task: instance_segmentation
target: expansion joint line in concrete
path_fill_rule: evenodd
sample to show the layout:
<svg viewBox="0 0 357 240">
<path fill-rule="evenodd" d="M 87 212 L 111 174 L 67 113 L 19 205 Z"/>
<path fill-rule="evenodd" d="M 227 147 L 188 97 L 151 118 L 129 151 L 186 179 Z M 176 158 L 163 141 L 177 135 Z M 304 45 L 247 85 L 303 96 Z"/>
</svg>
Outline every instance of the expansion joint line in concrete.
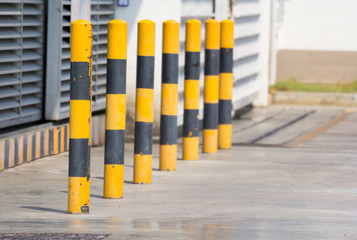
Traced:
<svg viewBox="0 0 357 240">
<path fill-rule="evenodd" d="M 294 141 L 287 145 L 288 146 L 293 147 L 297 147 L 306 142 L 311 140 L 321 134 L 325 132 L 329 129 L 331 128 L 354 112 L 356 112 L 356 110 L 352 110 L 348 109 L 343 112 L 320 127 L 298 138 Z"/>
</svg>

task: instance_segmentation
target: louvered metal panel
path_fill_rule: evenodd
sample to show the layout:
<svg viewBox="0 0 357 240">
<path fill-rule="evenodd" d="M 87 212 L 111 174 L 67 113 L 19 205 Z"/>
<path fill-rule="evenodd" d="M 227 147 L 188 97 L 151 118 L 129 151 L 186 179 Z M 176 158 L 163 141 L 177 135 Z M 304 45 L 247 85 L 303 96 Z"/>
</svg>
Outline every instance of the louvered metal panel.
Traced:
<svg viewBox="0 0 357 240">
<path fill-rule="evenodd" d="M 68 118 L 69 114 L 70 68 L 70 34 L 71 12 L 71 0 L 58 0 L 54 1 L 49 1 L 49 5 L 48 9 L 51 16 L 49 19 L 48 38 L 47 67 L 47 79 L 46 100 L 46 111 L 45 115 L 47 120 L 58 120 Z M 91 20 L 93 27 L 93 63 L 92 74 L 93 78 L 92 87 L 92 111 L 104 110 L 105 106 L 106 72 L 107 44 L 107 25 L 110 20 L 114 19 L 114 0 L 91 0 Z"/>
<path fill-rule="evenodd" d="M 44 21 L 44 0 L 0 0 L 0 128 L 36 121 L 42 119 L 43 71 Z"/>
<path fill-rule="evenodd" d="M 114 19 L 114 0 L 91 0 L 91 20 L 93 28 L 93 73 L 92 92 L 93 98 L 92 96 L 93 108 L 95 110 L 100 110 L 105 108 L 106 78 L 106 69 L 107 47 L 107 25 L 109 21 Z"/>
<path fill-rule="evenodd" d="M 214 12 L 214 8 L 215 0 L 182 0 L 181 9 L 180 39 L 180 44 L 179 67 L 179 85 L 178 83 L 179 91 L 178 115 L 183 116 L 184 106 L 183 108 L 184 88 L 184 72 L 185 50 L 185 22 L 190 19 L 197 19 L 201 21 L 201 37 L 202 41 L 201 48 L 201 55 L 200 60 L 201 64 L 200 79 L 201 94 L 200 92 L 200 117 L 202 120 L 203 114 L 203 97 L 204 75 L 203 67 L 204 65 L 204 51 L 205 21 L 215 16 Z M 178 121 L 178 125 L 183 125 L 183 118 L 179 116 Z"/>
<path fill-rule="evenodd" d="M 263 29 L 261 21 L 262 7 L 262 0 L 235 0 L 233 12 L 233 19 L 235 23 L 235 30 L 234 62 L 233 68 L 234 76 L 233 105 L 235 110 L 253 102 L 258 95 L 259 87 L 259 81 L 260 73 L 262 68 L 261 57 L 262 48 L 261 47 L 261 36 Z"/>
</svg>

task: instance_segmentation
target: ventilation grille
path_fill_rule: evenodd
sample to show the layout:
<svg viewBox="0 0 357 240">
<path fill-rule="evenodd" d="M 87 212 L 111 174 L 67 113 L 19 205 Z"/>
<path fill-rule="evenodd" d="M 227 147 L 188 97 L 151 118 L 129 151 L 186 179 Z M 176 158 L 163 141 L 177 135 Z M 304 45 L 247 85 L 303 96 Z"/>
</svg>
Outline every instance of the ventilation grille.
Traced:
<svg viewBox="0 0 357 240">
<path fill-rule="evenodd" d="M 182 0 L 181 9 L 180 37 L 180 44 L 179 67 L 179 94 L 178 115 L 183 115 L 184 87 L 184 73 L 185 51 L 185 32 L 186 28 L 185 24 L 187 20 L 194 19 L 201 21 L 201 41 L 202 39 L 201 48 L 201 53 L 200 60 L 201 64 L 200 71 L 200 85 L 201 89 L 200 98 L 200 118 L 202 119 L 203 115 L 203 111 L 201 111 L 203 107 L 203 101 L 204 71 L 203 73 L 204 65 L 204 49 L 205 27 L 205 21 L 215 16 L 214 11 L 214 0 Z M 178 121 L 178 125 L 183 125 L 183 118 L 179 116 Z"/>
<path fill-rule="evenodd" d="M 40 120 L 42 116 L 42 96 L 43 92 L 42 88 L 43 76 L 43 52 L 44 34 L 43 30 L 44 22 L 43 14 L 44 8 L 44 4 L 43 0 L 15 0 L 11 1 L 5 0 L 0 0 L 0 128 Z"/>
<path fill-rule="evenodd" d="M 57 120 L 64 119 L 69 117 L 70 85 L 70 35 L 71 13 L 71 0 L 54 1 L 49 1 L 49 25 L 52 25 L 48 29 L 48 46 L 47 82 L 49 82 L 46 92 L 46 119 L 51 120 Z M 107 25 L 109 21 L 114 19 L 114 0 L 91 0 L 91 13 L 90 17 L 93 28 L 93 57 L 92 74 L 93 78 L 92 85 L 92 112 L 105 109 L 106 77 L 107 40 Z M 59 36 L 60 42 L 57 42 L 57 37 L 51 37 L 59 34 L 55 32 L 60 32 L 61 36 Z M 57 51 L 58 46 L 60 46 L 60 51 Z M 55 10 L 59 8 L 61 12 Z"/>
<path fill-rule="evenodd" d="M 92 85 L 92 96 L 93 110 L 100 110 L 105 108 L 106 90 L 106 70 L 107 48 L 107 26 L 108 22 L 114 19 L 114 0 L 91 0 L 91 19 L 93 30 L 93 70 L 92 72 L 93 76 Z"/>
<path fill-rule="evenodd" d="M 233 58 L 234 62 L 233 68 L 234 78 L 234 83 L 233 96 L 234 108 L 237 109 L 252 102 L 257 94 L 259 87 L 259 75 L 262 69 L 262 65 L 260 60 L 261 50 L 261 36 L 263 28 L 261 23 L 262 5 L 262 0 L 246 1 L 248 0 L 235 0 L 234 11 L 234 54 Z"/>
<path fill-rule="evenodd" d="M 69 112 L 70 86 L 70 35 L 71 13 L 71 0 L 64 0 L 62 4 L 62 17 L 61 21 L 62 23 L 61 40 L 62 42 L 60 47 L 61 49 L 60 77 L 60 83 L 61 81 L 60 90 L 60 111 L 62 116 Z"/>
</svg>

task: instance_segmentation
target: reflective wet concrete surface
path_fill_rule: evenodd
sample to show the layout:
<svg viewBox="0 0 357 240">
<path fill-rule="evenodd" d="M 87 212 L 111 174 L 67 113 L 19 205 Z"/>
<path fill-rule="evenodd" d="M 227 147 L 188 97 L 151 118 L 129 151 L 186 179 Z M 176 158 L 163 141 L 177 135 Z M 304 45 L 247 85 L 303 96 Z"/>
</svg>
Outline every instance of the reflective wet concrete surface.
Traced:
<svg viewBox="0 0 357 240">
<path fill-rule="evenodd" d="M 4 171 L 0 173 L 0 233 L 60 233 L 109 234 L 108 239 L 287 239 L 357 239 L 357 113 L 351 112 L 344 118 L 323 131 L 317 131 L 316 138 L 307 138 L 294 145 L 294 141 L 330 122 L 343 113 L 345 109 L 271 107 L 267 109 L 255 109 L 234 122 L 233 146 L 231 150 L 222 150 L 215 154 L 201 154 L 198 161 L 186 161 L 178 160 L 177 172 L 158 172 L 158 145 L 154 145 L 153 160 L 152 184 L 146 185 L 132 184 L 133 144 L 126 143 L 124 199 L 102 199 L 103 179 L 104 147 L 92 148 L 90 215 L 67 215 L 67 187 L 68 153 L 50 157 Z M 177 156 L 181 157 L 181 148 Z"/>
</svg>

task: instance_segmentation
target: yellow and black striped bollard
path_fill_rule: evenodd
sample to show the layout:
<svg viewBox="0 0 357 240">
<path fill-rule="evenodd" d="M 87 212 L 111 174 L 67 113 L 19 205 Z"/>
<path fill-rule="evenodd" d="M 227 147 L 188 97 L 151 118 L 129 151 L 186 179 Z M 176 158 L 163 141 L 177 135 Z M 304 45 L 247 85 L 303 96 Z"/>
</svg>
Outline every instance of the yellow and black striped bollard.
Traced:
<svg viewBox="0 0 357 240">
<path fill-rule="evenodd" d="M 219 62 L 220 56 L 219 52 L 220 46 L 220 22 L 214 19 L 210 19 L 206 21 L 205 52 L 205 66 L 204 70 L 205 74 L 204 87 L 204 108 L 203 131 L 203 153 L 216 153 L 218 148 L 218 119 L 219 87 Z"/>
<path fill-rule="evenodd" d="M 151 183 L 152 161 L 152 146 L 153 126 L 153 122 L 154 80 L 155 30 L 155 23 L 149 20 L 143 20 L 138 23 L 137 73 L 136 100 L 136 115 L 134 143 L 134 176 L 133 182 L 136 183 L 147 184 Z"/>
<path fill-rule="evenodd" d="M 179 69 L 178 65 L 179 49 L 179 23 L 173 20 L 168 20 L 163 23 L 163 44 L 162 67 L 162 79 L 161 102 L 160 141 L 160 170 L 172 171 L 176 170 L 177 150 L 177 115 L 178 93 L 178 73 Z"/>
<path fill-rule="evenodd" d="M 201 40 L 201 22 L 192 18 L 186 22 L 185 68 L 184 102 L 184 113 L 183 136 L 183 154 L 182 156 L 183 160 L 198 160 L 199 146 L 199 108 L 200 86 L 199 80 L 200 74 L 200 62 Z"/>
<path fill-rule="evenodd" d="M 231 149 L 232 127 L 232 119 L 231 115 L 232 107 L 232 99 L 233 77 L 233 57 L 234 35 L 234 21 L 227 19 L 221 22 L 220 57 L 220 70 L 219 103 L 219 111 L 218 140 L 218 144 L 220 149 Z"/>
<path fill-rule="evenodd" d="M 104 183 L 104 198 L 123 198 L 124 171 L 124 146 L 125 142 L 126 90 L 126 69 L 127 47 L 127 22 L 120 20 L 113 20 L 108 23 L 108 48 L 107 71 L 106 110 L 105 152 Z"/>
<path fill-rule="evenodd" d="M 68 213 L 89 213 L 90 187 L 90 155 L 91 115 L 91 90 L 92 76 L 91 72 L 92 62 L 92 27 L 90 22 L 85 20 L 76 20 L 71 25 L 71 71 L 70 94 L 70 123 L 69 156 L 69 172 L 68 195 Z"/>
</svg>

